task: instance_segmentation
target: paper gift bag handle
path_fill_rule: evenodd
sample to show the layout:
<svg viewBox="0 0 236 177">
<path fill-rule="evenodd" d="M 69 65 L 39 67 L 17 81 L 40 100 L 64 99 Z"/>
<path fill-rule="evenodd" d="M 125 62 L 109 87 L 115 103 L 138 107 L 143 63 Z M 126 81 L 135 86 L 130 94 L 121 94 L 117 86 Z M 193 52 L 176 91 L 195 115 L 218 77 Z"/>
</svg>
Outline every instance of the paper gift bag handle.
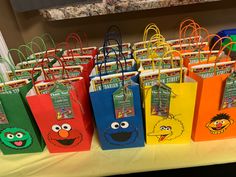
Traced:
<svg viewBox="0 0 236 177">
<path fill-rule="evenodd" d="M 195 26 L 194 28 L 199 28 L 200 26 L 197 22 L 193 21 L 195 20 L 191 18 L 188 18 L 184 20 L 180 23 L 179 30 L 179 37 L 181 40 L 182 36 L 181 36 L 183 28 L 187 27 L 186 26 L 191 24 Z"/>
<path fill-rule="evenodd" d="M 183 51 L 182 44 L 189 44 L 189 48 L 190 48 L 191 40 L 190 40 L 187 42 L 186 42 L 182 39 L 188 38 L 186 37 L 192 38 L 190 37 L 196 38 L 196 37 L 200 35 L 198 34 L 196 30 L 194 34 L 193 31 L 198 28 L 197 27 L 194 22 L 194 24 L 193 24 L 192 23 L 188 24 L 189 25 L 183 27 L 179 34 L 180 34 L 179 36 L 179 40 L 180 50 Z M 190 30 L 191 28 L 192 30 L 192 31 L 189 36 L 187 36 L 186 32 Z"/>
<path fill-rule="evenodd" d="M 154 59 L 157 57 L 161 58 L 160 57 L 162 56 L 158 56 L 158 55 L 155 50 L 154 48 L 153 50 L 153 45 L 150 51 L 148 48 L 148 55 L 152 60 L 152 68 L 153 70 L 157 69 L 155 67 L 155 63 Z M 171 46 L 167 43 L 165 42 L 161 42 L 163 43 L 157 43 L 157 46 L 156 46 L 158 50 L 158 47 L 163 47 L 164 50 L 166 48 L 167 50 L 165 51 L 169 51 L 173 50 Z M 173 69 L 174 65 L 173 61 L 171 58 L 171 63 Z M 159 66 L 162 66 L 163 59 L 162 61 L 161 59 Z"/>
<path fill-rule="evenodd" d="M 124 72 L 122 64 L 118 58 L 116 58 L 116 60 L 119 64 L 121 68 L 122 78 L 122 86 L 126 85 L 124 83 Z M 105 63 L 101 63 L 98 70 L 99 71 L 99 75 L 101 84 L 102 91 L 103 90 L 102 75 L 102 65 Z"/>
<path fill-rule="evenodd" d="M 235 46 L 236 42 L 230 42 L 228 43 L 220 49 L 215 60 L 215 63 L 219 61 L 219 58 L 223 51 L 230 45 L 231 46 L 228 54 L 229 57 L 232 50 L 234 44 Z"/>
<path fill-rule="evenodd" d="M 209 62 L 210 57 L 212 52 L 219 42 L 220 42 L 220 47 L 219 51 L 221 51 L 222 47 L 223 47 L 222 44 L 223 40 L 228 39 L 229 39 L 230 43 L 233 42 L 231 38 L 228 36 L 221 37 L 219 36 L 218 35 L 216 36 L 220 38 L 213 44 L 213 45 L 210 50 L 210 53 L 209 53 L 207 62 Z M 230 51 L 227 55 L 228 59 L 230 56 L 231 49 Z M 217 59 L 218 59 L 221 52 L 219 52 L 218 51 Z M 232 46 L 231 44 L 231 48 L 232 50 Z"/>
<path fill-rule="evenodd" d="M 201 55 L 201 51 L 202 51 L 204 44 L 202 43 L 206 42 L 206 39 L 209 45 L 211 37 L 216 37 L 222 40 L 220 36 L 216 34 L 209 34 L 204 38 L 202 39 L 199 45 L 197 45 L 198 47 L 198 55 L 197 59 L 198 57 L 198 62 L 201 63 L 202 63 L 201 58 L 200 60 Z M 215 46 L 211 46 L 213 47 L 208 51 L 210 51 L 207 58 L 207 63 L 208 61 L 213 49 L 214 49 Z"/>
<path fill-rule="evenodd" d="M 183 38 L 182 34 L 184 29 L 188 30 L 186 29 L 188 29 L 188 27 L 192 26 L 193 26 L 193 29 L 199 28 L 201 26 L 192 19 L 190 18 L 186 18 L 188 19 L 184 20 L 180 23 L 179 32 L 179 39 L 181 40 Z M 198 34 L 193 35 L 195 36 Z M 185 26 L 189 26 L 187 27 Z"/>
<path fill-rule="evenodd" d="M 18 49 L 9 49 L 8 52 L 8 58 L 10 58 L 12 53 L 12 52 L 16 52 L 19 60 L 20 60 L 21 64 L 24 60 L 25 61 L 28 63 L 25 55 Z M 23 61 L 22 59 L 23 56 Z M 12 64 L 14 65 L 13 62 Z"/>
<path fill-rule="evenodd" d="M 42 51 L 46 51 L 47 49 L 47 47 L 43 39 L 41 38 L 43 37 L 38 36 L 34 37 L 31 41 L 32 42 L 38 43 L 35 41 L 39 41 L 40 43 L 38 44 L 43 47 L 40 47 L 44 50 Z M 42 45 L 40 45 L 40 44 L 41 44 Z"/>
<path fill-rule="evenodd" d="M 2 57 L 0 57 L 0 63 L 6 63 L 9 67 L 11 71 L 16 79 L 17 81 L 19 79 L 16 74 L 15 72 L 16 68 L 15 69 L 14 65 L 12 65 L 9 61 L 11 60 L 8 60 Z M 1 73 L 0 72 L 0 74 L 1 74 Z"/>
<path fill-rule="evenodd" d="M 37 62 L 38 62 L 38 58 L 36 57 L 35 53 L 32 49 L 32 48 L 27 45 L 20 45 L 18 49 L 23 52 L 23 50 L 26 52 L 27 56 L 26 60 L 28 63 L 29 58 L 27 58 L 31 55 L 33 55 L 33 56 L 36 61 Z M 38 45 L 38 44 L 34 42 L 34 43 Z M 40 54 L 41 56 L 43 55 L 41 54 Z"/>
<path fill-rule="evenodd" d="M 161 46 L 162 43 L 166 43 L 165 40 L 165 38 L 160 34 L 154 34 L 150 39 L 148 43 L 147 49 L 148 48 L 149 48 L 153 46 L 153 45 L 160 46 Z"/>
<path fill-rule="evenodd" d="M 106 67 L 107 61 L 109 57 L 109 55 L 111 52 L 115 52 L 114 53 L 116 57 L 116 59 L 117 71 L 119 68 L 119 63 L 118 65 L 119 57 L 123 56 L 122 57 L 124 58 L 125 64 L 125 71 L 127 71 L 127 66 L 126 59 L 123 53 L 121 53 L 117 54 L 116 49 L 115 51 L 112 47 L 111 50 L 105 55 L 104 53 L 104 62 L 103 62 L 105 66 L 104 69 L 105 69 L 105 73 L 107 74 L 107 70 Z M 100 64 L 101 66 L 101 63 L 97 63 L 98 66 Z M 98 67 L 101 68 L 101 67 L 102 66 Z M 123 68 L 122 69 L 123 71 Z M 100 71 L 101 73 L 101 70 Z"/>
<path fill-rule="evenodd" d="M 194 25 L 193 27 L 191 23 L 190 26 L 186 26 L 186 29 L 184 29 L 184 34 L 183 38 L 187 37 L 186 36 L 186 32 L 189 27 L 193 28 L 193 30 L 191 34 L 190 33 L 190 37 L 198 37 L 196 36 L 202 37 L 201 32 L 204 32 L 206 35 L 207 37 L 209 34 L 209 33 L 207 29 L 202 27 L 194 28 Z M 182 46 L 183 42 L 184 41 L 180 41 L 180 49 L 183 50 Z M 191 42 L 189 42 L 189 49 L 191 49 Z M 200 42 L 199 40 L 197 43 Z"/>
<path fill-rule="evenodd" d="M 26 45 L 28 46 L 32 49 L 33 53 L 33 55 L 35 59 L 42 58 L 44 54 L 45 53 L 40 51 L 43 51 L 39 44 L 31 41 L 32 42 L 30 42 Z M 38 53 L 39 51 L 39 57 L 36 56 L 35 53 Z M 38 51 L 35 51 L 35 46 L 37 49 L 36 50 Z"/>
<path fill-rule="evenodd" d="M 225 49 L 226 48 L 230 45 L 231 47 L 229 51 L 229 56 L 232 49 L 233 45 L 236 45 L 236 42 L 229 42 L 229 43 L 225 45 L 225 46 L 221 48 L 217 55 L 216 60 L 215 58 L 214 69 L 214 75 L 218 74 L 216 72 L 217 61 L 218 62 L 220 59 L 219 58 L 222 53 Z"/>
<path fill-rule="evenodd" d="M 158 79 L 160 83 L 161 79 L 161 66 L 164 58 L 168 56 L 170 53 L 171 55 L 171 59 L 173 63 L 173 57 L 177 57 L 176 56 L 176 53 L 180 58 L 180 83 L 184 82 L 183 81 L 182 77 L 183 75 L 183 60 L 182 56 L 180 52 L 176 50 L 171 50 L 169 51 L 168 51 L 162 56 L 161 61 L 159 65 L 159 72 Z M 175 56 L 174 55 L 175 53 Z"/>
<path fill-rule="evenodd" d="M 55 48 L 56 46 L 56 45 L 52 37 L 49 33 L 45 33 L 41 35 L 41 37 L 44 41 L 45 43 L 48 38 L 48 41 L 51 41 L 49 42 L 53 45 L 46 48 Z"/>
<path fill-rule="evenodd" d="M 105 34 L 104 39 L 103 48 L 109 45 L 110 45 L 112 44 L 109 42 L 114 41 L 118 44 L 118 49 L 122 54 L 122 38 L 121 31 L 119 27 L 115 25 L 111 25 L 107 30 Z"/>
<path fill-rule="evenodd" d="M 197 45 L 198 47 L 199 55 L 200 53 L 204 47 L 204 44 L 202 43 L 207 42 L 208 42 L 208 46 L 209 45 L 212 37 L 216 37 L 220 39 L 221 37 L 219 35 L 215 34 L 208 34 L 205 38 L 201 38 L 203 39 L 201 40 L 199 45 Z"/>
<path fill-rule="evenodd" d="M 67 35 L 65 42 L 67 42 L 69 44 L 72 39 L 74 42 L 74 47 L 71 47 L 75 49 L 78 47 L 76 45 L 78 42 L 79 46 L 81 55 L 83 55 L 83 46 L 82 41 L 80 37 L 77 33 L 69 33 L 71 34 Z M 70 55 L 72 54 L 67 54 Z"/>
<path fill-rule="evenodd" d="M 158 35 L 157 36 L 161 34 L 159 28 L 155 25 L 157 24 L 151 23 L 147 25 L 144 31 L 143 37 L 144 47 L 145 48 L 147 48 L 146 43 L 148 37 L 148 33 L 149 34 L 151 30 L 155 32 L 153 33 Z"/>
<path fill-rule="evenodd" d="M 65 42 L 60 42 L 62 43 L 57 44 L 56 49 L 56 51 L 60 49 L 64 50 L 62 51 L 67 51 L 70 55 L 70 56 L 73 61 L 74 65 L 78 65 L 76 63 L 76 59 L 75 59 L 73 50 L 70 46 L 69 43 Z M 67 65 L 67 63 L 65 59 L 63 58 L 66 57 L 63 53 L 62 58 L 63 56 L 62 61 L 64 64 L 65 65 Z"/>
<path fill-rule="evenodd" d="M 47 77 L 48 81 L 57 81 L 57 79 L 55 77 L 48 64 L 46 66 L 44 62 L 46 62 L 43 60 L 48 60 L 49 62 L 49 58 L 47 57 L 49 57 L 47 54 L 47 52 L 46 52 L 41 62 L 38 62 L 33 68 L 31 73 L 32 83 L 34 87 L 35 90 L 37 90 L 35 86 L 36 82 L 35 84 L 36 80 L 35 82 L 34 77 L 35 70 L 36 68 L 41 67 L 43 73 L 45 77 L 46 79 Z M 61 62 L 62 69 L 63 67 L 62 72 L 62 77 L 64 76 L 65 70 L 65 66 L 64 64 L 58 56 L 54 55 L 55 56 L 50 55 L 50 57 L 51 57 L 55 58 L 60 64 Z M 45 65 L 46 67 L 47 68 L 49 73 L 51 74 L 52 78 L 51 80 L 50 78 L 46 72 L 45 71 Z M 67 72 L 67 77 L 69 77 L 68 74 Z M 39 94 L 38 92 L 37 94 Z"/>
<path fill-rule="evenodd" d="M 9 90 L 8 89 L 6 85 L 6 83 L 3 76 L 2 77 L 2 73 L 0 73 L 0 83 L 3 83 L 3 90 L 5 91 Z M 0 60 L 2 59 L 4 58 L 0 58 Z"/>
</svg>

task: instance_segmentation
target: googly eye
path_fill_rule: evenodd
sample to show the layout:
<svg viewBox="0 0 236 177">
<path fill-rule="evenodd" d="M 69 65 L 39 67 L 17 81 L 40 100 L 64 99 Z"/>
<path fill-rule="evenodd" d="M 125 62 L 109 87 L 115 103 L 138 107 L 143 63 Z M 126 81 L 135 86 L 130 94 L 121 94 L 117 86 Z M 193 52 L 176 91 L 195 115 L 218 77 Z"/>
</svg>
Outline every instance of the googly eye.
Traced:
<svg viewBox="0 0 236 177">
<path fill-rule="evenodd" d="M 64 124 L 60 127 L 63 127 L 61 128 L 68 131 L 71 130 L 71 126 L 68 124 Z"/>
<path fill-rule="evenodd" d="M 166 127 L 165 126 L 161 126 L 160 129 L 161 130 L 166 130 Z"/>
<path fill-rule="evenodd" d="M 58 125 L 54 125 L 53 124 L 52 129 L 54 132 L 59 132 L 57 131 L 61 130 L 61 127 Z"/>
<path fill-rule="evenodd" d="M 125 121 L 124 121 L 120 123 L 120 126 L 123 128 L 128 128 L 129 127 L 129 123 Z"/>
<path fill-rule="evenodd" d="M 6 137 L 9 139 L 13 139 L 14 137 L 14 135 L 9 133 L 8 135 L 7 133 Z"/>
<path fill-rule="evenodd" d="M 114 129 L 118 129 L 119 127 L 119 123 L 118 122 L 114 122 L 111 124 L 111 128 Z"/>
<path fill-rule="evenodd" d="M 221 120 L 221 123 L 224 124 L 226 122 L 223 120 Z"/>
<path fill-rule="evenodd" d="M 217 121 L 216 120 L 214 124 L 216 125 L 220 122 Z"/>
<path fill-rule="evenodd" d="M 15 136 L 18 138 L 22 138 L 23 137 L 23 133 L 18 132 L 18 134 L 17 132 Z"/>
<path fill-rule="evenodd" d="M 172 129 L 171 126 L 167 126 L 166 129 L 167 130 L 171 130 Z"/>
</svg>

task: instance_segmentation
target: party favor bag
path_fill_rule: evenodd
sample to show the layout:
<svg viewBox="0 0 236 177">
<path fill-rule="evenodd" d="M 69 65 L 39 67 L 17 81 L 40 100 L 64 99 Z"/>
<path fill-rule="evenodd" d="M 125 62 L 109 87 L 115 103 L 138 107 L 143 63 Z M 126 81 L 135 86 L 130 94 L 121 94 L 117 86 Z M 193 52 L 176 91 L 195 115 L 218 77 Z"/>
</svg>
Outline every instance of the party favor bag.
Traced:
<svg viewBox="0 0 236 177">
<path fill-rule="evenodd" d="M 117 77 L 109 80 L 109 82 L 114 82 L 114 83 L 107 87 L 108 85 L 102 78 L 100 74 L 100 87 L 96 87 L 102 89 L 93 89 L 93 84 L 91 84 L 90 89 L 90 96 L 92 104 L 95 119 L 98 132 L 100 143 L 103 150 L 116 149 L 136 147 L 144 147 L 144 135 L 142 115 L 141 105 L 139 84 L 130 80 L 129 81 L 125 80 L 126 77 L 121 63 L 118 59 L 119 64 L 122 69 L 122 77 Z M 115 82 L 115 81 L 119 80 L 120 78 L 120 82 Z M 101 64 L 100 66 L 100 67 L 104 64 Z M 94 81 L 92 79 L 91 83 Z M 137 75 L 136 80 L 137 82 Z"/>
<path fill-rule="evenodd" d="M 193 67 L 190 71 L 189 75 L 193 78 L 198 82 L 197 96 L 196 101 L 195 111 L 193 124 L 193 128 L 192 139 L 195 141 L 216 140 L 236 137 L 236 133 L 235 131 L 236 127 L 235 120 L 236 115 L 235 100 L 235 87 L 234 83 L 235 77 L 235 73 L 231 73 L 235 70 L 235 61 L 222 62 L 218 62 L 219 60 L 217 57 L 215 63 L 202 65 Z M 234 44 L 236 43 L 232 42 L 228 45 Z M 223 51 L 224 47 L 220 50 Z"/>
<path fill-rule="evenodd" d="M 43 87 L 39 87 L 36 85 L 41 83 L 34 83 L 35 89 L 41 88 L 39 94 L 33 93 L 28 93 L 27 100 L 37 123 L 47 145 L 48 149 L 51 153 L 60 152 L 64 152 L 81 151 L 90 150 L 93 133 L 92 113 L 91 113 L 89 97 L 86 87 L 84 78 L 79 77 L 76 79 L 70 80 L 68 73 L 67 76 L 68 77 L 62 76 L 63 80 L 59 80 L 54 77 L 52 81 L 44 81 L 48 84 Z M 65 70 L 65 66 L 62 63 L 62 65 Z M 53 76 L 52 72 L 50 76 Z"/>
<path fill-rule="evenodd" d="M 150 144 L 189 143 L 191 138 L 192 124 L 195 102 L 196 93 L 197 85 L 196 81 L 190 78 L 184 76 L 184 71 L 182 67 L 183 63 L 182 58 L 179 52 L 175 51 L 170 51 L 163 55 L 163 58 L 169 54 L 178 53 L 181 59 L 180 68 L 176 69 L 169 69 L 170 71 L 166 72 L 165 70 L 161 71 L 160 66 L 156 74 L 149 78 L 147 82 L 140 80 L 143 87 L 143 97 L 145 112 L 146 139 L 146 143 Z"/>
<path fill-rule="evenodd" d="M 25 153 L 40 152 L 44 150 L 45 144 L 38 128 L 35 122 L 26 100 L 26 95 L 28 91 L 32 88 L 32 82 L 26 79 L 13 81 L 2 83 L 0 86 L 0 130 L 0 148 L 3 154 L 18 154 Z M 35 75 L 33 79 L 36 79 L 40 75 L 40 71 L 39 73 Z"/>
</svg>

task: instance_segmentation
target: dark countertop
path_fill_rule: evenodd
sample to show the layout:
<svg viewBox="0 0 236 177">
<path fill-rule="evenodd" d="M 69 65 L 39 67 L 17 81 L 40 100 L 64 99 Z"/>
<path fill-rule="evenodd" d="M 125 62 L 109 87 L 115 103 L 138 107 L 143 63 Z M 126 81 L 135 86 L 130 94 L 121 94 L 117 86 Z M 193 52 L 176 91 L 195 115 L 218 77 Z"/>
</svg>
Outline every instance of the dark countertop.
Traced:
<svg viewBox="0 0 236 177">
<path fill-rule="evenodd" d="M 75 4 L 67 6 L 40 10 L 41 14 L 47 19 L 52 21 L 53 20 L 61 20 L 65 19 L 78 18 L 92 16 L 109 14 L 133 11 L 152 9 L 159 8 L 174 6 L 186 5 L 191 4 L 209 2 L 218 1 L 220 0 L 101 0 L 103 1 L 93 3 L 81 4 Z"/>
</svg>

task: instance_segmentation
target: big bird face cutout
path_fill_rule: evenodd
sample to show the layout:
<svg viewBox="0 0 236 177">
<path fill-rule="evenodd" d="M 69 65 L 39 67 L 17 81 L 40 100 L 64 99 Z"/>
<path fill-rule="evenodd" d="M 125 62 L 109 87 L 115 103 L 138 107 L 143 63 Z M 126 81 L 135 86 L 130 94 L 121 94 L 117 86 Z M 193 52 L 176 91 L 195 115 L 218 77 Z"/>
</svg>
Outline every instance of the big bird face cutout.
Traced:
<svg viewBox="0 0 236 177">
<path fill-rule="evenodd" d="M 224 132 L 225 132 L 228 127 L 233 124 L 234 121 L 232 119 L 231 120 L 229 115 L 225 113 L 220 113 L 222 114 L 217 114 L 217 115 L 213 117 L 209 123 L 208 122 L 206 126 L 210 131 L 210 133 L 215 134 L 220 134 Z"/>
<path fill-rule="evenodd" d="M 183 124 L 180 120 L 176 119 L 172 114 L 172 116 L 166 117 L 164 117 L 156 123 L 154 127 L 152 132 L 148 133 L 148 136 L 154 136 L 158 139 L 158 143 L 159 142 L 169 141 L 175 139 L 179 137 L 183 134 L 184 128 Z"/>
<path fill-rule="evenodd" d="M 82 140 L 82 134 L 77 130 L 72 128 L 70 124 L 66 123 L 65 123 L 61 125 L 57 124 L 52 125 L 51 130 L 48 135 L 48 140 L 55 145 L 59 147 L 65 148 L 68 147 L 73 147 L 79 144 Z"/>
</svg>

